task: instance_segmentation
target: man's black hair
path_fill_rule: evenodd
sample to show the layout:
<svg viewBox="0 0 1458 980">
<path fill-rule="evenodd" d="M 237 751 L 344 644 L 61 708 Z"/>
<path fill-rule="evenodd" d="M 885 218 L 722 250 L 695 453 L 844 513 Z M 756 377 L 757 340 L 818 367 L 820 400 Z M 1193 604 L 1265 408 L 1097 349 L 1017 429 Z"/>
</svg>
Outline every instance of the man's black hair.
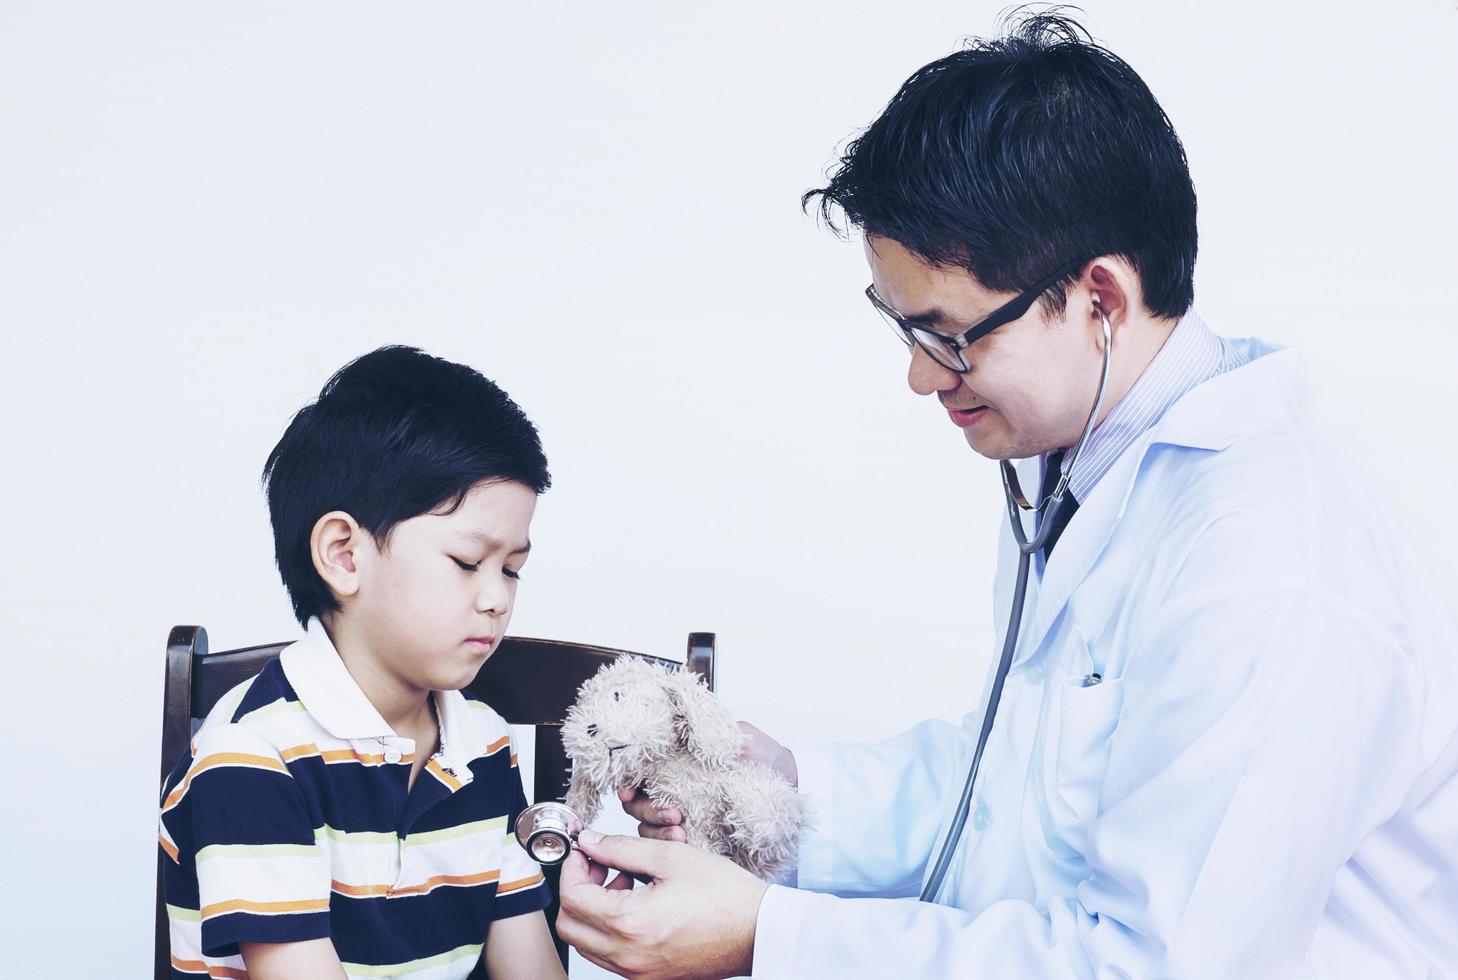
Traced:
<svg viewBox="0 0 1458 980">
<path fill-rule="evenodd" d="M 964 268 L 989 290 L 1019 292 L 1069 264 L 1104 255 L 1124 256 L 1140 274 L 1145 307 L 1158 316 L 1177 317 L 1191 307 L 1197 242 L 1195 194 L 1181 141 L 1151 91 L 1127 63 L 1094 41 L 1078 23 L 1056 12 L 1022 13 L 1002 38 L 970 40 L 966 48 L 922 67 L 909 78 L 870 127 L 848 145 L 826 187 L 810 190 L 801 201 L 808 208 L 818 197 L 821 216 L 834 228 L 834 209 L 865 232 L 894 240 L 931 264 Z M 1052 311 L 1060 312 L 1071 275 L 1047 296 Z"/>
<path fill-rule="evenodd" d="M 298 621 L 340 609 L 337 601 L 313 565 L 309 544 L 316 520 L 332 510 L 346 511 L 384 548 L 391 530 L 402 521 L 427 513 L 449 513 L 458 507 L 471 488 L 482 481 L 515 481 L 541 494 L 551 483 L 536 427 L 502 389 L 473 369 L 403 346 L 387 346 L 358 358 L 340 369 L 324 386 L 317 401 L 297 412 L 265 463 L 263 477 L 273 530 L 277 564 Z"/>
</svg>

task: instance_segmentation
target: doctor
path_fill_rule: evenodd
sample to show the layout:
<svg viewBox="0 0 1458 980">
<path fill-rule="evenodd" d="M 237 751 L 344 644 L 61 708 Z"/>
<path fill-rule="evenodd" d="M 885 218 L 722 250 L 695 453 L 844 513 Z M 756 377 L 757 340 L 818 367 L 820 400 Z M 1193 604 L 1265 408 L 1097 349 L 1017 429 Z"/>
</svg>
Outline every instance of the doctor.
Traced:
<svg viewBox="0 0 1458 980">
<path fill-rule="evenodd" d="M 1009 489 L 1029 502 L 1024 534 L 1047 538 L 1031 557 L 1023 610 L 1012 608 L 1020 551 L 1006 526 L 994 602 L 998 624 L 1016 623 L 1005 685 L 994 676 L 961 727 L 932 720 L 886 743 L 791 751 L 747 725 L 745 754 L 777 767 L 814 799 L 821 822 L 801 847 L 797 888 L 762 884 L 726 861 L 680 845 L 679 816 L 625 793 L 645 839 L 586 835 L 562 874 L 560 933 L 590 959 L 629 977 L 883 978 L 1208 977 L 1458 978 L 1458 634 L 1411 550 L 1306 416 L 1294 353 L 1217 336 L 1191 311 L 1196 201 L 1181 145 L 1159 105 L 1131 68 L 1060 16 L 1037 16 L 917 71 L 845 155 L 827 187 L 808 195 L 864 232 L 870 302 L 910 350 L 909 386 L 936 401 L 977 453 L 1026 462 Z M 960 832 L 950 835 L 990 702 L 996 709 Z M 959 511 L 958 489 L 929 487 L 917 505 Z M 607 866 L 653 876 L 654 884 L 631 891 L 627 875 L 605 882 Z M 917 902 L 944 849 L 947 875 Z"/>
</svg>

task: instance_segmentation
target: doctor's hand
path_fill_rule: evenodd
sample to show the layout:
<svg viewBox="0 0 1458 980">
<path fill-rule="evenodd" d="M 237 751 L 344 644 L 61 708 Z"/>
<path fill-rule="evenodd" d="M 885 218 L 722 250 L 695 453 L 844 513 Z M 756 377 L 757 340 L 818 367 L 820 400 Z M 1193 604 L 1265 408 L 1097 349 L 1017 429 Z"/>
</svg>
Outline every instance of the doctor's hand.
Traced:
<svg viewBox="0 0 1458 980">
<path fill-rule="evenodd" d="M 658 809 L 641 788 L 633 789 L 619 789 L 619 797 L 626 812 L 639 821 L 638 833 L 642 837 L 681 842 L 686 839 L 682 824 L 682 812 L 677 808 Z M 791 751 L 752 724 L 739 721 L 741 740 L 740 757 L 746 761 L 767 766 L 777 772 L 793 786 L 798 786 L 798 772 L 795 757 Z"/>
<path fill-rule="evenodd" d="M 558 935 L 593 963 L 632 980 L 710 980 L 750 974 L 758 909 L 767 885 L 728 860 L 681 844 L 619 836 L 605 837 L 589 829 L 579 835 L 578 846 L 562 865 L 559 889 L 561 907 L 557 921 Z M 650 875 L 653 883 L 634 889 L 627 871 Z M 604 885 L 609 867 L 620 873 Z"/>
</svg>

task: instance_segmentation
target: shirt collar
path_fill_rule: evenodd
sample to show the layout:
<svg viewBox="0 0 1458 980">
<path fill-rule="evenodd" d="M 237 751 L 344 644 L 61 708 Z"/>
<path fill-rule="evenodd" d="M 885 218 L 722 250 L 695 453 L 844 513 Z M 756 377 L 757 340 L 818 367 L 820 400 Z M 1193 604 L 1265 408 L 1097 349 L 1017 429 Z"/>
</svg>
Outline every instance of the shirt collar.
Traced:
<svg viewBox="0 0 1458 980">
<path fill-rule="evenodd" d="M 463 782 L 469 782 L 471 778 L 469 762 L 489 752 L 489 744 L 475 718 L 475 712 L 459 690 L 434 691 L 440 728 L 440 756 L 445 768 Z"/>
<path fill-rule="evenodd" d="M 280 656 L 281 666 L 287 679 L 312 717 L 334 737 L 342 739 L 394 738 L 396 734 L 380 715 L 346 667 L 320 620 L 311 617 L 303 638 L 286 648 Z"/>
<path fill-rule="evenodd" d="M 288 681 L 311 716 L 332 736 L 343 740 L 393 738 L 398 735 L 382 717 L 349 672 L 320 620 L 311 617 L 303 638 L 287 647 L 280 656 L 281 666 Z M 469 762 L 486 751 L 486 740 L 464 696 L 458 691 L 435 691 L 434 695 L 440 727 L 441 755 L 445 765 L 464 781 L 469 781 Z"/>
<path fill-rule="evenodd" d="M 1294 351 L 1284 350 L 1256 339 L 1224 341 L 1242 358 L 1238 366 L 1194 387 L 1115 459 L 1079 509 L 1058 543 L 1055 560 L 1049 561 L 1033 593 L 1033 610 L 1024 625 L 1014 665 L 1032 656 L 1113 535 L 1141 477 L 1145 456 L 1153 446 L 1168 446 L 1205 452 L 1221 452 L 1241 439 L 1283 423 L 1275 420 L 1303 412 L 1304 389 L 1300 362 Z M 1003 527 L 1004 557 L 998 568 L 999 594 L 1010 598 L 1011 580 L 1017 552 L 1011 545 L 1012 533 Z"/>
<path fill-rule="evenodd" d="M 1240 347 L 1214 334 L 1192 309 L 1182 316 L 1157 354 L 1124 397 L 1094 430 L 1073 465 L 1068 488 L 1075 499 L 1082 502 L 1123 453 L 1159 422 L 1175 403 L 1197 386 L 1248 361 L 1250 356 Z"/>
<path fill-rule="evenodd" d="M 1226 372 L 1195 388 L 1173 406 L 1150 434 L 1150 443 L 1209 450 L 1223 450 L 1241 436 L 1270 425 L 1273 418 L 1284 415 L 1303 415 L 1306 411 L 1306 387 L 1302 360 L 1297 352 L 1253 338 L 1224 341 L 1240 356 L 1239 369 Z"/>
</svg>

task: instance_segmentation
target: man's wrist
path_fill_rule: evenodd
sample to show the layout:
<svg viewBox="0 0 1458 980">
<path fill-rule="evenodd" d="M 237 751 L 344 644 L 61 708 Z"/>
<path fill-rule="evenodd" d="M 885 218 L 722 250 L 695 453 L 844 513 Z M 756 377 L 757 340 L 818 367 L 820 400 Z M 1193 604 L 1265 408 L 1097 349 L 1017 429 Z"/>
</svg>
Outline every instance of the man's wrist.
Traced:
<svg viewBox="0 0 1458 980">
<path fill-rule="evenodd" d="M 734 972 L 729 975 L 747 977 L 752 975 L 757 927 L 761 905 L 770 886 L 759 879 L 753 879 L 758 892 L 754 899 L 752 907 L 745 903 L 748 912 L 747 935 L 739 944 L 739 952 L 738 961 L 733 967 Z"/>
</svg>

